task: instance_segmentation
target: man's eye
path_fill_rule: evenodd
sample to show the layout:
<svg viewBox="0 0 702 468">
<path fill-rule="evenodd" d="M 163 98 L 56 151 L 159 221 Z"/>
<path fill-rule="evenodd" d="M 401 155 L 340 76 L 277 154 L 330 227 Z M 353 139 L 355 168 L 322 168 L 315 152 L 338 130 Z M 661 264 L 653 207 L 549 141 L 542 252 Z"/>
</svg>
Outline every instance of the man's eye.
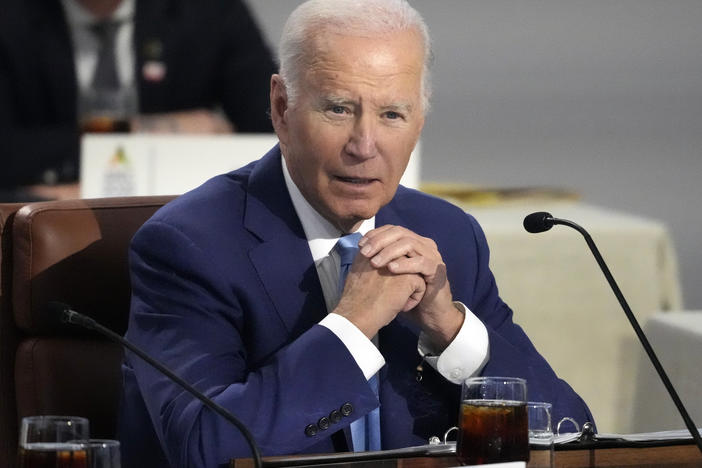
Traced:
<svg viewBox="0 0 702 468">
<path fill-rule="evenodd" d="M 397 112 L 393 111 L 389 111 L 387 112 L 386 113 L 386 118 L 393 120 L 398 119 L 400 119 L 402 116 Z"/>
<path fill-rule="evenodd" d="M 332 106 L 330 109 L 332 113 L 337 114 L 341 114 L 345 113 L 346 109 L 342 106 Z"/>
</svg>

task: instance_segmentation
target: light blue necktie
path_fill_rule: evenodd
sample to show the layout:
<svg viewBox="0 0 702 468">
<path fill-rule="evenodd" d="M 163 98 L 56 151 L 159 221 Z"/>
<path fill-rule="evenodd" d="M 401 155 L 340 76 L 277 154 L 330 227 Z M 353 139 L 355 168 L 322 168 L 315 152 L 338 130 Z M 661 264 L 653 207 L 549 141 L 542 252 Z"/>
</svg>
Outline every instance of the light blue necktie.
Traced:
<svg viewBox="0 0 702 468">
<path fill-rule="evenodd" d="M 361 237 L 361 233 L 352 233 L 344 236 L 339 239 L 336 245 L 336 250 L 340 257 L 340 273 L 338 287 L 338 295 L 340 297 L 344 287 L 345 281 L 353 261 L 359 250 L 358 243 Z"/>
<path fill-rule="evenodd" d="M 350 426 L 354 451 L 374 451 L 381 450 L 379 408 L 376 408 L 365 416 L 353 422 Z M 358 252 L 358 242 L 361 237 L 360 233 L 353 233 L 341 237 L 337 243 L 336 249 L 340 257 L 339 297 L 343 291 L 345 281 L 352 263 Z M 368 382 L 376 395 L 378 395 L 378 380 L 376 374 L 370 378 Z"/>
</svg>

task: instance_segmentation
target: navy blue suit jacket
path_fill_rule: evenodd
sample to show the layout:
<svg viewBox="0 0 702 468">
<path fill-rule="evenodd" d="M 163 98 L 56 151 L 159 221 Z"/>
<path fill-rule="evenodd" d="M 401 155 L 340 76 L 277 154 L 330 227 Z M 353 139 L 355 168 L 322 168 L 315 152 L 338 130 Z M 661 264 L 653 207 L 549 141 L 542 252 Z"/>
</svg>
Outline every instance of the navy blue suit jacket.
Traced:
<svg viewBox="0 0 702 468">
<path fill-rule="evenodd" d="M 304 232 L 285 187 L 278 147 L 260 160 L 232 173 L 219 176 L 168 204 L 141 228 L 132 242 L 131 259 L 133 298 L 127 338 L 161 360 L 183 377 L 241 419 L 250 429 L 264 454 L 320 453 L 345 450 L 343 432 L 354 419 L 374 409 L 379 403 L 345 346 L 331 331 L 317 324 L 328 312 Z M 446 265 L 454 299 L 462 301 L 487 325 L 491 356 L 482 374 L 526 377 L 530 399 L 554 403 L 554 420 L 566 415 L 583 422 L 592 419 L 585 404 L 565 382 L 559 380 L 512 318 L 512 312 L 501 300 L 488 265 L 488 247 L 477 221 L 450 203 L 400 186 L 393 200 L 377 213 L 376 225 L 396 224 L 435 240 Z M 249 450 L 238 430 L 131 355 L 125 363 L 125 392 L 121 435 L 126 466 L 138 459 L 143 466 L 158 466 L 157 460 L 144 461 L 145 454 L 158 453 L 159 443 L 173 466 L 218 466 L 232 457 L 249 456 Z M 439 435 L 457 422 L 460 387 L 447 381 L 425 363 L 423 380 L 416 379 L 418 328 L 400 316 L 379 332 L 379 347 L 387 362 L 380 372 L 381 429 L 383 449 L 425 444 L 431 435 Z M 354 413 L 313 436 L 306 435 L 305 429 L 349 402 Z"/>
</svg>

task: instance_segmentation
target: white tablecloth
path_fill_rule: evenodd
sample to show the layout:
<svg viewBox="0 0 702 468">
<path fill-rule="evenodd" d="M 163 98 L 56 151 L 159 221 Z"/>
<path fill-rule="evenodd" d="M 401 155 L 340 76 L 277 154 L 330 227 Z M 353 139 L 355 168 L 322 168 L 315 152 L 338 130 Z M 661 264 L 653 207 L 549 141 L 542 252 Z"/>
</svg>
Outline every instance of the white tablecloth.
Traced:
<svg viewBox="0 0 702 468">
<path fill-rule="evenodd" d="M 693 312 L 666 312 L 654 314 L 645 325 L 644 329 L 655 352 L 697 427 L 702 427 L 702 367 L 700 363 L 702 356 L 702 310 Z M 637 386 L 634 399 L 633 428 L 638 432 L 667 429 L 680 429 L 686 427 L 682 419 L 649 360 L 642 354 L 638 364 Z"/>
<path fill-rule="evenodd" d="M 527 234 L 522 225 L 524 216 L 535 211 L 549 211 L 556 217 L 569 219 L 586 228 L 591 234 L 641 325 L 656 311 L 682 308 L 675 254 L 667 231 L 663 223 L 572 201 L 529 201 L 482 205 L 458 204 L 477 218 L 485 231 L 491 250 L 491 265 L 502 297 L 514 310 L 516 322 L 520 324 L 560 377 L 569 382 L 587 402 L 593 413 L 600 432 L 631 433 L 636 364 L 643 350 L 584 240 L 578 231 L 560 225 L 542 234 Z"/>
</svg>

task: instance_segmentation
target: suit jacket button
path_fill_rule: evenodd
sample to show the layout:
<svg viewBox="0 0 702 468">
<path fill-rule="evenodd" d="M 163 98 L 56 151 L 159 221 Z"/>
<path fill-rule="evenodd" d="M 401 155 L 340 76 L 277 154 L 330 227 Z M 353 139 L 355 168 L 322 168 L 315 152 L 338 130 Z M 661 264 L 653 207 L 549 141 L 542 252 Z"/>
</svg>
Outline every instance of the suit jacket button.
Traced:
<svg viewBox="0 0 702 468">
<path fill-rule="evenodd" d="M 349 416 L 353 411 L 353 407 L 351 403 L 345 403 L 340 409 L 342 415 L 345 416 Z"/>
<path fill-rule="evenodd" d="M 314 424 L 308 424 L 305 429 L 305 433 L 308 437 L 312 437 L 316 435 L 318 431 L 317 426 L 313 425 Z"/>
<path fill-rule="evenodd" d="M 325 430 L 329 428 L 330 424 L 330 422 L 328 418 L 326 417 L 321 417 L 318 421 L 317 425 L 320 430 Z"/>
<path fill-rule="evenodd" d="M 334 424 L 338 423 L 342 418 L 341 412 L 337 410 L 333 410 L 330 414 L 329 416 L 329 420 Z"/>
</svg>

